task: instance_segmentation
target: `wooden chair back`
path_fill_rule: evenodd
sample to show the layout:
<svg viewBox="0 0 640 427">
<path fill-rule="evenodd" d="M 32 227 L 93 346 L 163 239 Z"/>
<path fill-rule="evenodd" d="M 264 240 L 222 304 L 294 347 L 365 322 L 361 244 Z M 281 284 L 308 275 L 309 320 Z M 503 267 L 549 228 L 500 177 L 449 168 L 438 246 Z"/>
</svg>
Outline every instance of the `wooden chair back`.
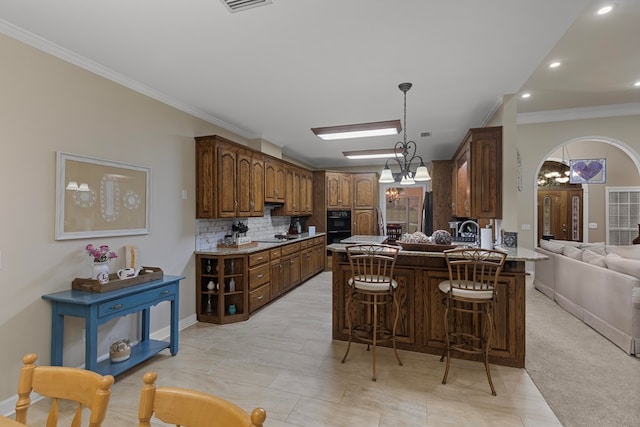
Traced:
<svg viewBox="0 0 640 427">
<path fill-rule="evenodd" d="M 20 375 L 18 389 L 18 400 L 16 404 L 16 421 L 27 425 L 27 413 L 31 403 L 30 395 L 32 391 L 53 400 L 46 423 L 46 427 L 54 427 L 58 425 L 58 408 L 59 400 L 76 401 L 77 405 L 71 427 L 81 427 L 83 408 L 88 408 L 90 412 L 88 427 L 100 427 L 105 418 L 111 393 L 111 387 L 114 382 L 114 377 L 110 375 L 104 376 L 94 372 L 77 368 L 54 366 L 36 366 L 37 355 L 32 353 L 24 356 L 22 360 L 23 364 Z"/>
<path fill-rule="evenodd" d="M 261 408 L 256 408 L 249 414 L 237 405 L 213 395 L 202 392 L 184 388 L 160 386 L 156 387 L 155 382 L 157 378 L 157 372 L 151 371 L 144 375 L 139 407 L 139 427 L 150 427 L 152 415 L 166 423 L 178 426 L 219 427 L 262 427 L 266 417 L 266 411 Z"/>
<path fill-rule="evenodd" d="M 445 251 L 445 255 L 449 272 L 451 297 L 462 299 L 470 299 L 485 298 L 484 296 L 489 295 L 489 299 L 493 297 L 498 279 L 505 262 L 507 254 L 503 251 L 475 248 L 460 248 Z"/>
</svg>

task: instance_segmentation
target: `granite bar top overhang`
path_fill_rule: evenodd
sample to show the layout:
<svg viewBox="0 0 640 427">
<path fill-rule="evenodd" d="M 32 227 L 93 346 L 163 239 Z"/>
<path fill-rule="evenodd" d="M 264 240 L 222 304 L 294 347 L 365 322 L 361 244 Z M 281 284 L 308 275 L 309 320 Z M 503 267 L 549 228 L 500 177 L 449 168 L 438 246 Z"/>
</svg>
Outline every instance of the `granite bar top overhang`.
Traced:
<svg viewBox="0 0 640 427">
<path fill-rule="evenodd" d="M 498 249 L 507 253 L 507 261 L 523 261 L 536 262 L 550 259 L 545 255 L 541 254 L 529 249 L 521 247 L 515 248 L 504 248 Z M 350 244 L 359 243 L 380 243 L 373 240 L 368 242 L 363 236 L 354 236 L 359 238 L 355 241 L 344 243 L 334 243 L 327 246 L 327 250 L 338 252 L 346 252 L 345 247 Z M 431 257 L 444 257 L 444 252 L 434 252 L 412 251 L 402 249 L 399 253 L 400 256 Z M 382 236 L 369 236 L 372 237 L 384 237 Z M 346 240 L 341 241 L 345 242 Z"/>
</svg>

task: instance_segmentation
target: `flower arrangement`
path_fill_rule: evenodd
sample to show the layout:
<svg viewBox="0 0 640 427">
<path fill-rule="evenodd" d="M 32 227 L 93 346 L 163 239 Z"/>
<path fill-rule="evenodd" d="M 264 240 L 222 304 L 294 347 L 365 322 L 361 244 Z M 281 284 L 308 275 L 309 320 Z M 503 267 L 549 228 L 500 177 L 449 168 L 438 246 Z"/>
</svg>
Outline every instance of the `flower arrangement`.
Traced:
<svg viewBox="0 0 640 427">
<path fill-rule="evenodd" d="M 247 225 L 240 221 L 238 221 L 237 225 L 235 224 L 232 225 L 232 231 L 242 234 L 246 233 L 248 230 L 249 229 Z"/>
<path fill-rule="evenodd" d="M 92 244 L 88 244 L 85 248 L 91 257 L 93 257 L 94 263 L 99 263 L 109 261 L 110 259 L 117 258 L 117 254 L 109 249 L 109 246 L 105 245 L 102 245 L 98 247 L 94 247 Z"/>
</svg>

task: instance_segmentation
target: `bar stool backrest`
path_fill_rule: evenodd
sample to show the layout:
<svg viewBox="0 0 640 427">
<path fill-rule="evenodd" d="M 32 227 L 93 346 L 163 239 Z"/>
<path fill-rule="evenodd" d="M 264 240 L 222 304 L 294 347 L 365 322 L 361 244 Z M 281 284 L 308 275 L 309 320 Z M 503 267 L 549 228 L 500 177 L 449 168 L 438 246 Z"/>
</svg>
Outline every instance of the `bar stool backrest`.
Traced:
<svg viewBox="0 0 640 427">
<path fill-rule="evenodd" d="M 461 298 L 477 299 L 480 298 L 492 298 L 500 274 L 505 263 L 507 254 L 501 251 L 495 250 L 472 248 L 461 248 L 444 251 L 449 271 L 450 289 L 451 296 Z"/>
<path fill-rule="evenodd" d="M 351 281 L 358 288 L 362 288 L 373 287 L 369 290 L 382 289 L 385 285 L 391 290 L 397 285 L 393 278 L 393 271 L 398 255 L 399 247 L 383 244 L 358 244 L 345 247 L 347 252 L 353 274 Z"/>
</svg>

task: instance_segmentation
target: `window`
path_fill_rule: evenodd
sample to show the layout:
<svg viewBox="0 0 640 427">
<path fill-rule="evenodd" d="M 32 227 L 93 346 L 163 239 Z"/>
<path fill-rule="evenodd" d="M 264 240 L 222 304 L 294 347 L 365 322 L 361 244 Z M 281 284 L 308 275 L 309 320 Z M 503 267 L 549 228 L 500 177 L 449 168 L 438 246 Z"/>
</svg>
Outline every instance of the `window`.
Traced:
<svg viewBox="0 0 640 427">
<path fill-rule="evenodd" d="M 606 202 L 607 216 L 606 233 L 607 244 L 614 245 L 631 245 L 633 240 L 638 234 L 638 224 L 640 224 L 640 187 L 606 187 Z"/>
</svg>

